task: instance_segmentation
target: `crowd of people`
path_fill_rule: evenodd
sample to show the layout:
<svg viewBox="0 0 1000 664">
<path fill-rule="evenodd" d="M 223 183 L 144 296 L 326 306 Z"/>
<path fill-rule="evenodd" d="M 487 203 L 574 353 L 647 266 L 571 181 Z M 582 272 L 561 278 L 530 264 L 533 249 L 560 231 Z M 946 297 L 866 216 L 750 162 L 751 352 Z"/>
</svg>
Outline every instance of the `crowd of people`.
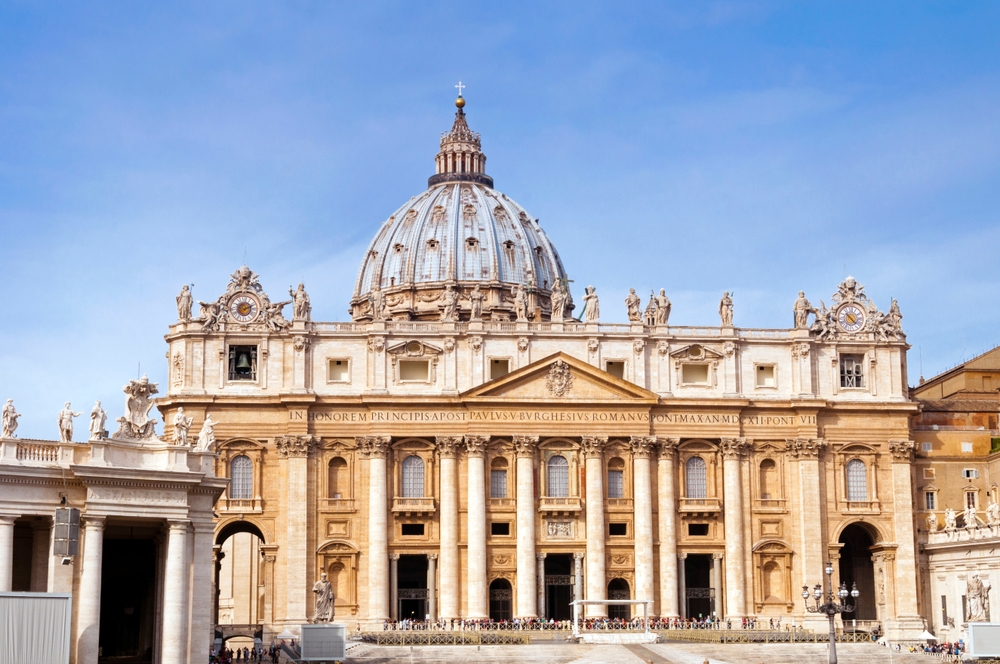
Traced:
<svg viewBox="0 0 1000 664">
<path fill-rule="evenodd" d="M 248 664 L 262 664 L 269 662 L 272 664 L 277 664 L 279 660 L 279 648 L 273 645 L 269 648 L 264 648 L 263 646 L 238 648 L 234 649 L 224 648 L 217 654 L 213 653 L 209 659 L 210 664 L 231 664 L 235 662 L 244 662 Z"/>
<path fill-rule="evenodd" d="M 413 619 L 387 620 L 383 622 L 383 631 L 456 631 L 501 630 L 572 630 L 573 620 L 562 620 L 529 618 L 508 620 L 481 619 L 477 620 L 466 619 L 431 621 Z M 681 619 L 649 617 L 648 621 L 650 630 L 691 629 L 729 629 L 785 631 L 796 628 L 787 624 L 783 627 L 781 618 L 746 618 L 736 621 L 711 617 Z M 642 616 L 628 620 L 620 618 L 588 618 L 579 620 L 581 628 L 589 630 L 633 630 L 644 629 Z M 359 622 L 358 631 L 362 628 Z"/>
</svg>

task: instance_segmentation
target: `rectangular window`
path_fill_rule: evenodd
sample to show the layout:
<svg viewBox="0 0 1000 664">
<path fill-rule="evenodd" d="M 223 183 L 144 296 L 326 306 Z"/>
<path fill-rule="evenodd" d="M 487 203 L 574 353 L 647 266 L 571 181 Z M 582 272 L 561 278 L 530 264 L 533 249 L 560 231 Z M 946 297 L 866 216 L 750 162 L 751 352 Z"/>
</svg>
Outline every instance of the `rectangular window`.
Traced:
<svg viewBox="0 0 1000 664">
<path fill-rule="evenodd" d="M 705 523 L 690 523 L 688 526 L 688 536 L 708 536 L 709 532 L 709 524 Z"/>
<path fill-rule="evenodd" d="M 921 449 L 922 453 L 927 454 L 931 453 L 933 449 L 933 444 L 930 442 L 921 442 Z"/>
<path fill-rule="evenodd" d="M 961 449 L 962 453 L 973 453 L 973 442 L 961 442 Z"/>
<path fill-rule="evenodd" d="M 977 469 L 963 469 L 962 474 L 964 479 L 978 479 L 979 475 Z"/>
<path fill-rule="evenodd" d="M 490 380 L 496 379 L 508 374 L 509 372 L 509 359 L 491 359 L 490 364 Z"/>
<path fill-rule="evenodd" d="M 491 488 L 491 498 L 507 498 L 507 470 L 491 470 Z"/>
<path fill-rule="evenodd" d="M 399 374 L 401 382 L 429 382 L 429 362 L 426 360 L 399 360 Z"/>
<path fill-rule="evenodd" d="M 940 595 L 941 602 L 942 622 L 942 626 L 947 626 L 948 624 L 947 595 Z"/>
<path fill-rule="evenodd" d="M 840 386 L 843 388 L 864 388 L 863 355 L 842 355 L 840 362 Z"/>
<path fill-rule="evenodd" d="M 682 364 L 681 381 L 683 385 L 709 385 L 709 366 L 706 364 Z"/>
<path fill-rule="evenodd" d="M 491 536 L 510 536 L 510 522 L 492 522 L 491 525 Z"/>
<path fill-rule="evenodd" d="M 424 524 L 420 523 L 403 523 L 401 526 L 401 534 L 404 536 L 424 536 Z"/>
<path fill-rule="evenodd" d="M 756 387 L 761 388 L 772 388 L 776 387 L 775 365 L 757 365 L 755 374 L 756 382 Z"/>
<path fill-rule="evenodd" d="M 627 523 L 609 523 L 609 536 L 627 536 Z"/>
<path fill-rule="evenodd" d="M 624 379 L 625 375 L 625 361 L 616 361 L 610 360 L 605 362 L 605 371 L 618 378 Z"/>
<path fill-rule="evenodd" d="M 349 359 L 328 359 L 328 382 L 341 382 L 343 383 L 350 382 Z"/>
<path fill-rule="evenodd" d="M 608 470 L 608 498 L 618 499 L 623 498 L 624 489 L 623 484 L 623 470 Z"/>
<path fill-rule="evenodd" d="M 935 504 L 935 492 L 929 491 L 925 493 L 925 509 L 930 510 L 936 509 Z"/>
<path fill-rule="evenodd" d="M 241 345 L 239 346 L 230 346 L 228 357 L 228 379 L 231 381 L 257 381 L 257 345 Z"/>
<path fill-rule="evenodd" d="M 971 492 L 966 492 L 965 497 L 966 498 L 965 502 L 966 508 L 977 508 L 977 493 L 969 491 Z"/>
</svg>

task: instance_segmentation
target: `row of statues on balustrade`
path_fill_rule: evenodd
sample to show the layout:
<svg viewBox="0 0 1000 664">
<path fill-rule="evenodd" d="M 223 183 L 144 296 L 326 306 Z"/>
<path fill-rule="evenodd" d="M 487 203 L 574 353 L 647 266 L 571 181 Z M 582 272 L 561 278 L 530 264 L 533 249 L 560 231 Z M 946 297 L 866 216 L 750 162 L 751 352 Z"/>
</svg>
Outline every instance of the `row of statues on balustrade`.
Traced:
<svg viewBox="0 0 1000 664">
<path fill-rule="evenodd" d="M 973 506 L 969 506 L 962 512 L 963 528 L 967 530 L 973 530 L 984 526 L 989 527 L 1000 526 L 1000 503 L 991 500 L 985 511 L 985 522 L 979 518 L 977 509 Z M 945 510 L 943 532 L 955 532 L 961 529 L 957 526 L 958 514 L 956 510 L 949 508 Z M 926 516 L 926 525 L 928 532 L 939 532 L 938 518 L 933 512 Z"/>
<path fill-rule="evenodd" d="M 118 440 L 132 442 L 140 442 L 156 438 L 155 427 L 157 420 L 148 417 L 155 402 L 150 395 L 157 393 L 157 386 L 145 377 L 131 382 L 124 389 L 127 395 L 125 416 L 117 419 L 120 429 L 113 435 L 109 436 L 106 426 L 107 414 L 98 399 L 90 412 L 89 441 Z M 194 420 L 180 407 L 174 417 L 172 442 L 176 445 L 191 447 L 193 442 L 193 452 L 214 452 L 216 423 L 208 413 L 195 441 L 189 440 L 189 433 Z M 16 432 L 21 414 L 17 412 L 12 399 L 8 399 L 0 412 L 0 439 L 17 439 Z M 59 440 L 63 443 L 73 443 L 74 419 L 83 414 L 73 410 L 70 402 L 66 402 L 63 409 L 59 411 L 56 418 L 59 432 Z"/>
</svg>

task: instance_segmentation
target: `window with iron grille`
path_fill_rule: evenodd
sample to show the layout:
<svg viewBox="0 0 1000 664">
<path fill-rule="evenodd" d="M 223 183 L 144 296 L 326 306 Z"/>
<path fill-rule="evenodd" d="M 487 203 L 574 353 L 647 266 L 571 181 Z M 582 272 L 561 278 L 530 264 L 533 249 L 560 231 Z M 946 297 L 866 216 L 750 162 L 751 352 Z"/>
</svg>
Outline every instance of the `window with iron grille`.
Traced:
<svg viewBox="0 0 1000 664">
<path fill-rule="evenodd" d="M 851 459 L 846 466 L 847 492 L 847 500 L 850 502 L 864 502 L 868 500 L 867 477 L 867 471 L 865 463 L 858 459 Z"/>
<path fill-rule="evenodd" d="M 569 485 L 568 462 L 566 458 L 560 455 L 554 455 L 548 460 L 547 467 L 547 496 L 552 497 L 568 497 L 569 491 Z"/>
<path fill-rule="evenodd" d="M 402 465 L 402 497 L 407 498 L 411 498 L 424 497 L 424 462 L 419 456 L 411 455 L 404 459 Z"/>
<path fill-rule="evenodd" d="M 686 463 L 685 470 L 686 489 L 685 496 L 692 499 L 703 499 L 707 498 L 707 473 L 705 461 L 701 457 L 695 456 L 688 459 Z"/>
<path fill-rule="evenodd" d="M 619 499 L 624 497 L 623 474 L 623 470 L 615 470 L 613 469 L 608 471 L 608 498 Z"/>
<path fill-rule="evenodd" d="M 241 455 L 236 457 L 231 461 L 229 495 L 230 499 L 239 500 L 250 500 L 253 496 L 253 464 L 250 458 Z"/>
<path fill-rule="evenodd" d="M 864 388 L 863 355 L 842 355 L 840 363 L 840 386 L 843 388 Z"/>
<path fill-rule="evenodd" d="M 491 498 L 507 498 L 507 471 L 503 469 L 492 469 L 490 477 L 490 482 Z"/>
</svg>

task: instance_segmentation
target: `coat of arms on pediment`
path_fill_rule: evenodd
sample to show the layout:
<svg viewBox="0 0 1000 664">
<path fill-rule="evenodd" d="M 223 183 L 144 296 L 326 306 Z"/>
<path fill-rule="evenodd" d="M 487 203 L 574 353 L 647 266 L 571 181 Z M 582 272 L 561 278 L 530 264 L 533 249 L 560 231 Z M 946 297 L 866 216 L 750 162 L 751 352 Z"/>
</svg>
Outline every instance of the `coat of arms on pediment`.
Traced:
<svg viewBox="0 0 1000 664">
<path fill-rule="evenodd" d="M 670 356 L 676 360 L 682 360 L 698 362 L 706 362 L 717 361 L 723 358 L 723 354 L 716 350 L 697 344 L 688 344 L 670 352 Z"/>
<path fill-rule="evenodd" d="M 572 389 L 573 377 L 569 365 L 565 362 L 561 360 L 556 360 L 551 366 L 546 379 L 546 390 L 551 396 L 558 397 L 565 396 Z"/>
</svg>

